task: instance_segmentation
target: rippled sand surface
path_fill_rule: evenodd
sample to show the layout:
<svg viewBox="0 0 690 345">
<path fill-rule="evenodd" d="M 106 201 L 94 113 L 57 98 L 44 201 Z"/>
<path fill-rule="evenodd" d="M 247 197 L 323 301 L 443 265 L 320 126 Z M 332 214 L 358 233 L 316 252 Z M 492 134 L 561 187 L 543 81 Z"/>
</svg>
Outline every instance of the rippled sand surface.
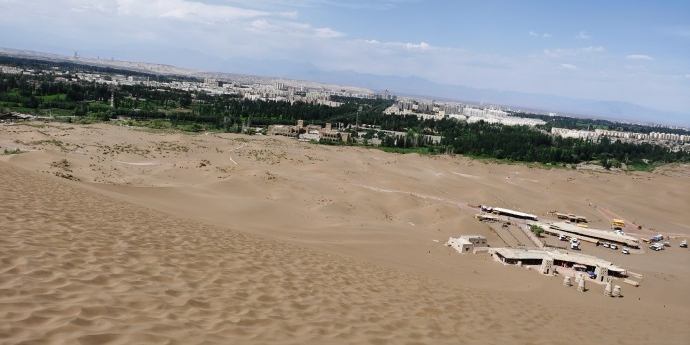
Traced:
<svg viewBox="0 0 690 345">
<path fill-rule="evenodd" d="M 543 277 L 533 272 L 495 263 L 480 255 L 458 255 L 441 244 L 450 235 L 481 233 L 491 242 L 514 241 L 475 221 L 466 203 L 503 203 L 546 214 L 550 207 L 568 207 L 602 224 L 608 219 L 587 204 L 592 201 L 646 225 L 659 224 L 681 235 L 689 233 L 684 216 L 670 210 L 687 197 L 688 176 L 682 166 L 647 175 L 558 171 L 478 163 L 454 157 L 399 156 L 361 149 L 306 146 L 284 139 L 148 133 L 101 125 L 93 127 L 1 127 L 0 145 L 22 145 L 34 151 L 0 159 L 0 344 L 488 344 L 501 343 L 534 344 L 610 342 L 622 344 L 684 344 L 689 334 L 688 253 L 673 247 L 667 251 L 626 257 L 596 248 L 598 254 L 645 276 L 639 289 L 623 285 L 623 299 L 603 298 L 603 287 L 592 285 L 585 294 L 561 286 L 562 277 Z M 654 205 L 611 194 L 615 189 L 654 196 L 658 201 Z M 591 189 L 587 199 L 572 196 L 573 190 Z M 74 176 L 72 180 L 56 176 L 55 171 Z M 63 142 L 62 149 L 41 137 Z"/>
</svg>

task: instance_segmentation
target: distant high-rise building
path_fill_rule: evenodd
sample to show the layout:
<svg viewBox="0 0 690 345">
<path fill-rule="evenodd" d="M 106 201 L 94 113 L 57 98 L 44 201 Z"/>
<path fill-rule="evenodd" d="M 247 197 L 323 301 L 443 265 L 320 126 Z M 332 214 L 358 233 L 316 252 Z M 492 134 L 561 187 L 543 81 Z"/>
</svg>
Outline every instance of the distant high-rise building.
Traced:
<svg viewBox="0 0 690 345">
<path fill-rule="evenodd" d="M 222 86 L 222 83 L 217 80 L 218 79 L 212 78 L 205 78 L 204 81 L 205 84 L 213 86 Z"/>
</svg>

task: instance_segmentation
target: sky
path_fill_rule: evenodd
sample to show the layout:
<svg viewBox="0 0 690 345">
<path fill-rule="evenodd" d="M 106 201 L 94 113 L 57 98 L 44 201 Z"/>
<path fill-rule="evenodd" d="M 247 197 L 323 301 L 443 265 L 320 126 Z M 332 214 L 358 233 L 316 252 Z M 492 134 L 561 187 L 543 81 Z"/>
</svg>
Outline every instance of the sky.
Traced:
<svg viewBox="0 0 690 345">
<path fill-rule="evenodd" d="M 275 73 L 281 69 L 308 68 L 330 72 L 352 72 L 384 76 L 419 77 L 435 83 L 599 100 L 630 102 L 647 107 L 685 113 L 690 121 L 690 1 L 581 0 L 577 1 L 447 0 L 144 0 L 0 0 L 0 47 L 73 55 L 164 63 L 201 70 L 245 73 L 249 64 L 253 72 Z"/>
</svg>

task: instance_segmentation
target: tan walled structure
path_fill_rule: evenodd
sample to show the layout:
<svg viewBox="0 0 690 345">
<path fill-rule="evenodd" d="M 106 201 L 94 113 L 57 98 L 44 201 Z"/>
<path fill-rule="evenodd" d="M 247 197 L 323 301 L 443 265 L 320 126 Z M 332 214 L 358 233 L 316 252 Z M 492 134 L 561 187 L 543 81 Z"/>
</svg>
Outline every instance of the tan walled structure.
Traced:
<svg viewBox="0 0 690 345">
<path fill-rule="evenodd" d="M 466 253 L 473 252 L 475 247 L 486 247 L 488 246 L 486 237 L 479 235 L 463 235 L 465 236 L 454 237 L 450 237 L 446 244 L 461 253 Z"/>
</svg>

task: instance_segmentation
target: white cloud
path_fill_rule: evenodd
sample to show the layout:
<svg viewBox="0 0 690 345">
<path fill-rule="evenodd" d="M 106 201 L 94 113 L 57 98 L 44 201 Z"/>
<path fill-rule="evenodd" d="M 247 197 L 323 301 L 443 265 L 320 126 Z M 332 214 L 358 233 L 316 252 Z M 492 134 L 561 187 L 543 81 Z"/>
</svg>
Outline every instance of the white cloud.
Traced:
<svg viewBox="0 0 690 345">
<path fill-rule="evenodd" d="M 540 34 L 533 31 L 529 31 L 528 33 L 530 36 L 539 37 L 549 38 L 553 36 L 549 33 L 546 33 Z"/>
<path fill-rule="evenodd" d="M 591 37 L 592 36 L 588 35 L 586 31 L 580 31 L 576 37 L 578 39 L 590 39 Z"/>
<path fill-rule="evenodd" d="M 654 58 L 648 55 L 636 54 L 631 54 L 633 55 L 628 55 L 627 54 L 626 59 L 630 60 L 643 61 L 653 61 L 654 59 Z"/>
<path fill-rule="evenodd" d="M 359 10 L 387 10 L 392 9 L 398 7 L 400 3 L 410 2 L 407 0 L 350 0 L 346 1 L 334 0 L 311 0 L 312 3 L 329 5 L 331 6 L 347 8 Z"/>
<path fill-rule="evenodd" d="M 388 48 L 392 48 L 403 49 L 409 51 L 428 51 L 436 49 L 436 48 L 423 41 L 419 43 L 390 42 L 381 42 L 377 40 L 374 39 L 370 40 L 362 40 L 362 42 L 372 45 Z"/>
<path fill-rule="evenodd" d="M 345 36 L 345 34 L 334 30 L 329 28 L 317 28 L 313 30 L 314 34 L 318 37 L 325 38 L 332 38 L 341 37 Z"/>
<path fill-rule="evenodd" d="M 220 22 L 261 17 L 273 16 L 294 17 L 296 13 L 273 13 L 265 11 L 260 11 L 230 6 L 224 5 L 215 5 L 185 0 L 161 0 L 151 1 L 129 0 L 117 0 L 117 13 L 121 15 L 130 16 L 139 16 L 147 18 L 171 18 L 181 20 L 204 22 Z"/>
<path fill-rule="evenodd" d="M 71 8 L 71 10 L 79 13 L 92 12 L 104 12 L 102 13 L 110 12 L 111 9 L 105 4 L 101 3 L 87 3 L 89 4 L 78 5 L 80 4 L 75 4 L 75 6 Z"/>
<path fill-rule="evenodd" d="M 345 34 L 334 30 L 330 28 L 313 28 L 310 24 L 304 23 L 280 21 L 279 20 L 257 19 L 251 22 L 247 29 L 248 30 L 259 34 L 279 36 L 285 35 L 290 36 L 303 37 L 334 38 L 346 36 Z"/>
<path fill-rule="evenodd" d="M 581 54 L 599 53 L 605 51 L 604 47 L 598 46 L 588 46 L 588 47 L 565 49 L 560 48 L 556 49 L 545 49 L 544 54 L 548 56 L 555 57 L 573 56 Z"/>
<path fill-rule="evenodd" d="M 422 51 L 431 50 L 432 48 L 430 45 L 425 42 L 420 42 L 419 44 L 411 43 L 405 43 L 404 45 L 405 49 L 415 51 Z"/>
<path fill-rule="evenodd" d="M 560 67 L 564 69 L 571 70 L 577 70 L 578 68 L 577 66 L 570 64 L 561 64 Z"/>
</svg>

